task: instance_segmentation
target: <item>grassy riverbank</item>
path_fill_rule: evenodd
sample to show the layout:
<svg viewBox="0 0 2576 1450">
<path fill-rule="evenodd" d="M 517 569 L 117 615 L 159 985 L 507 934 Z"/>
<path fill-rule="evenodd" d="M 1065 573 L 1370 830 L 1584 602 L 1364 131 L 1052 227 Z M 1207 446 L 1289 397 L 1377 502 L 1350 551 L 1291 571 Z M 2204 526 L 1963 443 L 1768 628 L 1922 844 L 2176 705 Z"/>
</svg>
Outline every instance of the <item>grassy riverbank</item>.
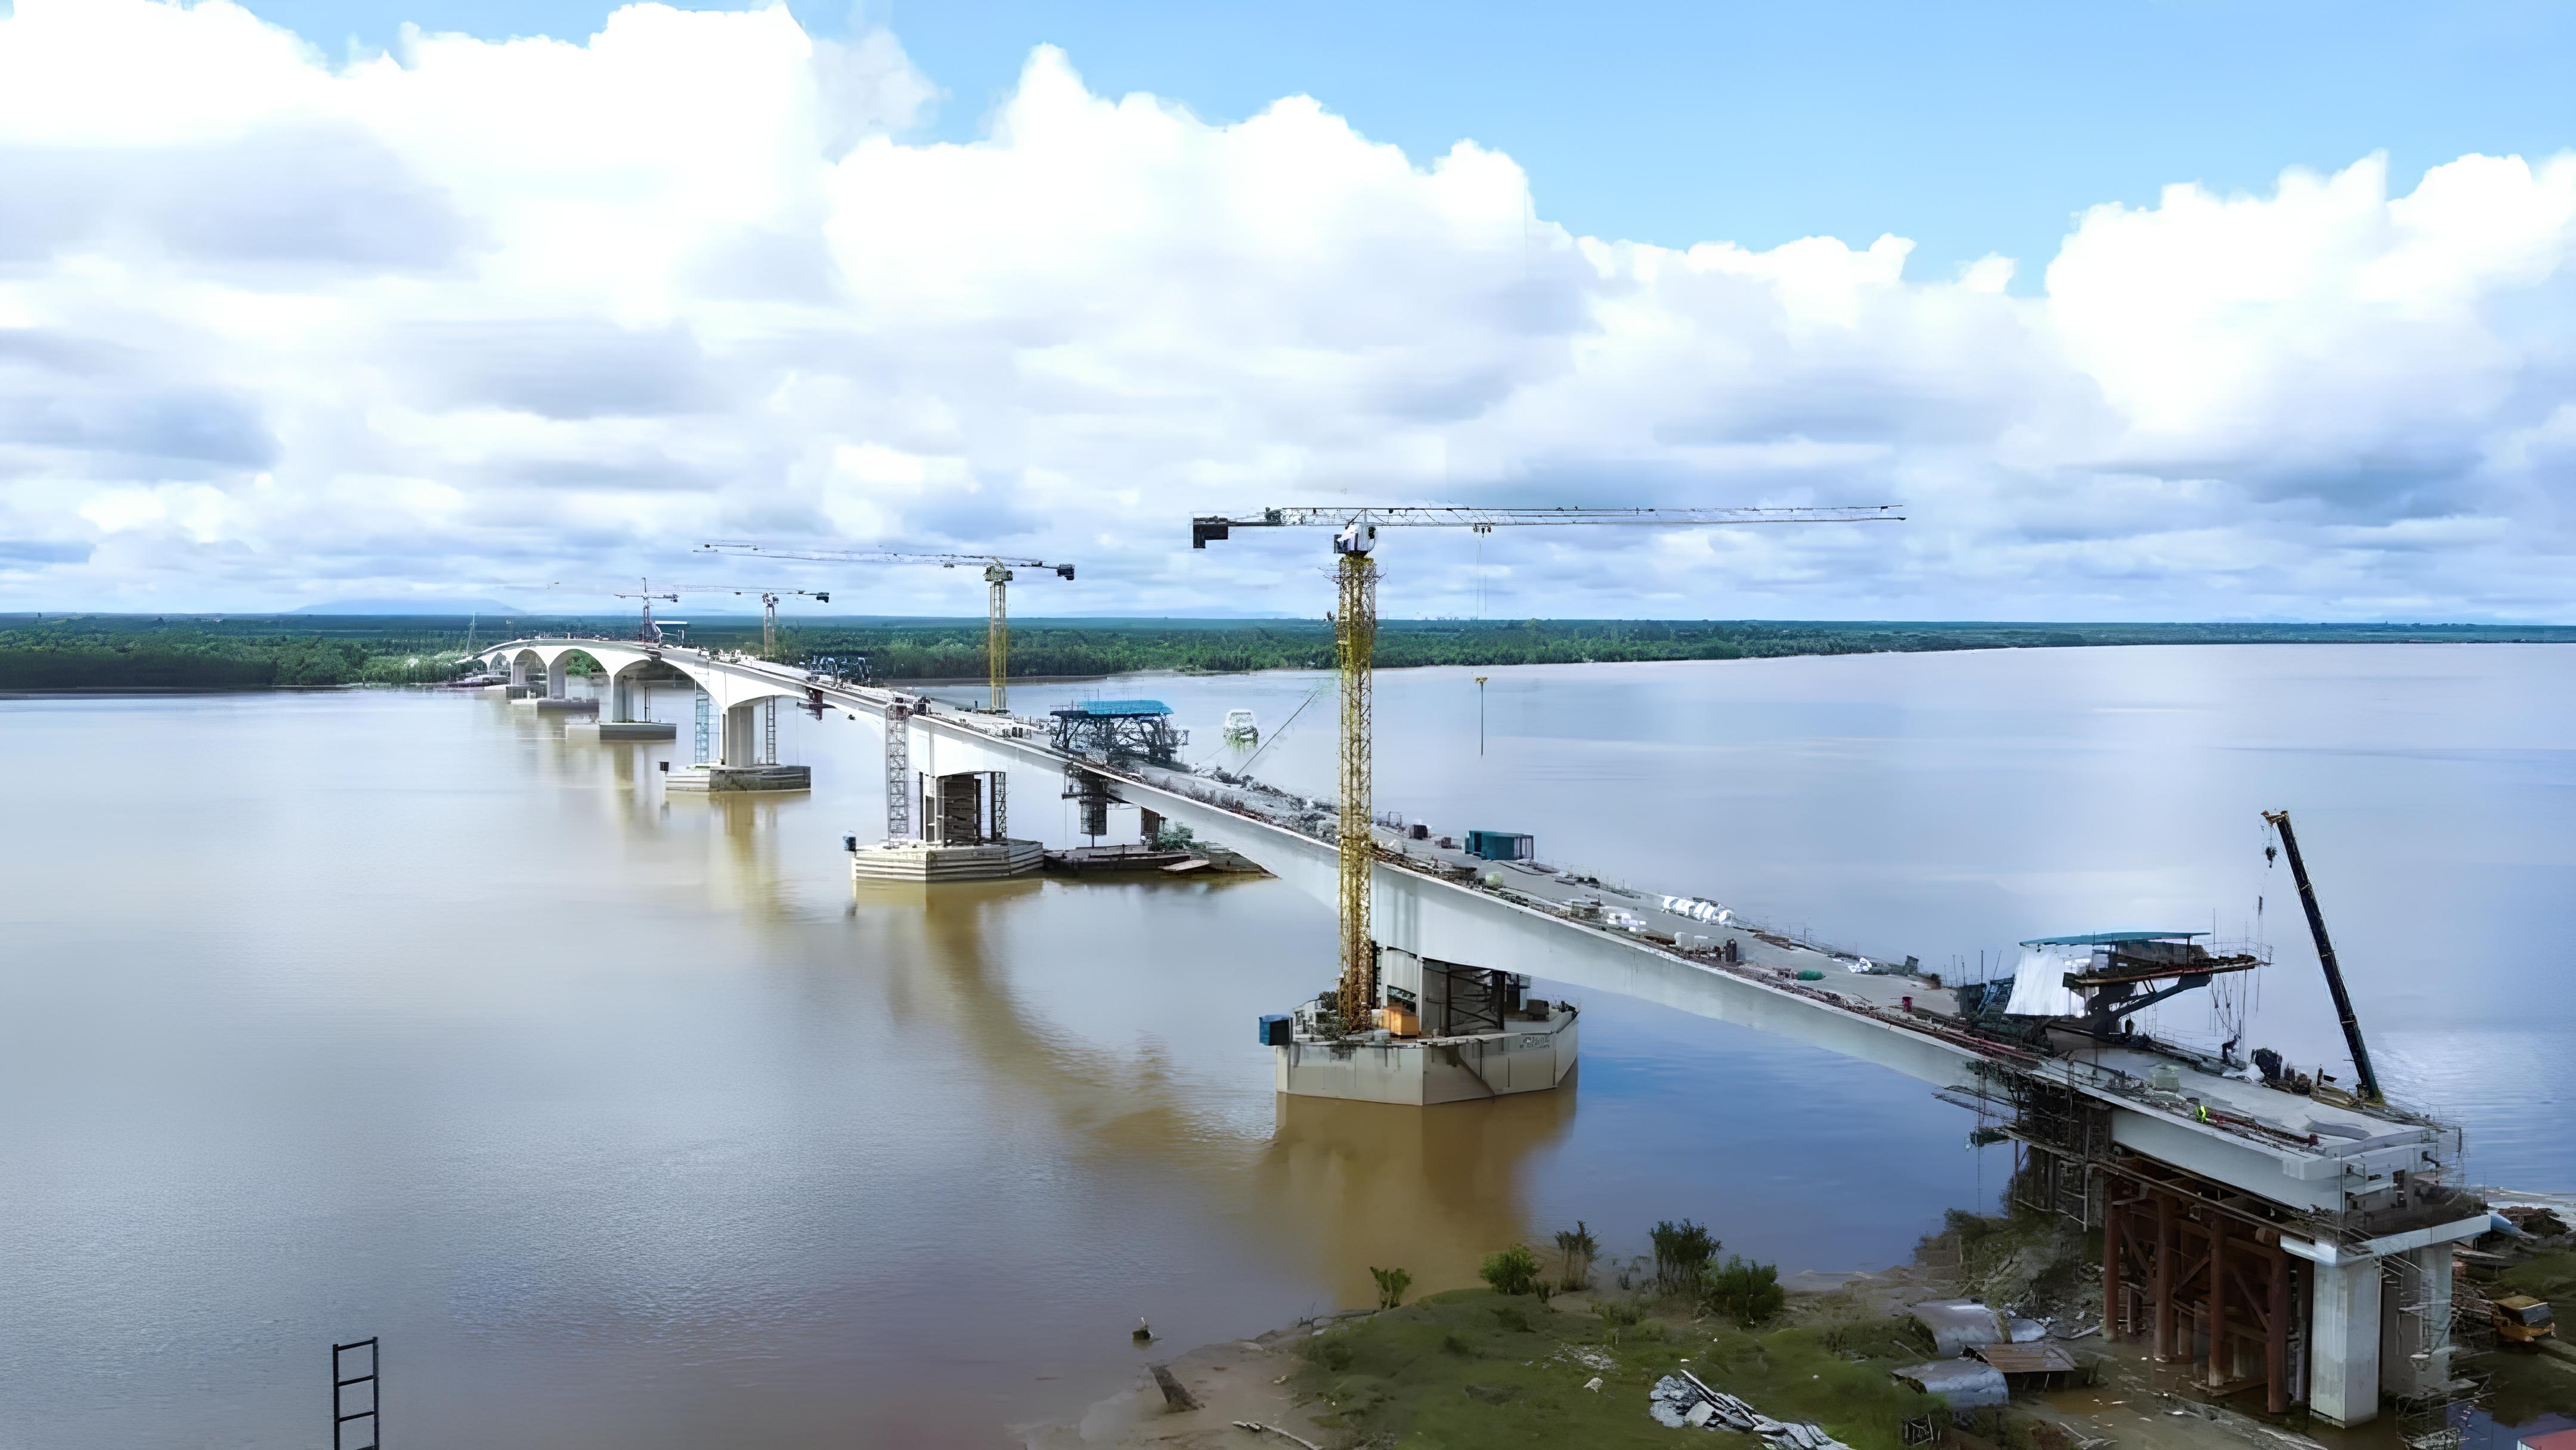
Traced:
<svg viewBox="0 0 2576 1450">
<path fill-rule="evenodd" d="M 1358 1443 L 1447 1448 L 1670 1446 L 1677 1436 L 1646 1414 L 1647 1391 L 1662 1377 L 1683 1369 L 1781 1419 L 1818 1424 L 1854 1450 L 1901 1450 L 1903 1421 L 1927 1413 L 1936 1402 L 1893 1381 L 1890 1370 L 1924 1359 L 1928 1345 L 1900 1319 L 1847 1319 L 1752 1330 L 1680 1311 L 1640 1314 L 1621 1300 L 1568 1295 L 1543 1305 L 1528 1297 L 1473 1290 L 1441 1294 L 1308 1340 L 1297 1386 L 1331 1407 L 1323 1421 Z"/>
<path fill-rule="evenodd" d="M 464 617 L 0 615 L 0 689 L 259 688 L 432 682 L 450 675 L 465 646 L 536 632 L 629 634 L 629 617 L 478 619 Z M 1378 630 L 1375 658 L 1382 668 L 1680 660 L 1988 649 L 2232 643 L 2576 642 L 2576 628 L 2550 626 L 1889 623 L 1880 622 L 1388 620 Z M 1332 658 L 1332 629 L 1321 620 L 1025 620 L 1014 624 L 1011 657 L 1013 676 L 1085 677 L 1149 671 L 1218 672 L 1328 667 Z M 880 680 L 976 679 L 985 673 L 985 623 L 979 618 L 800 621 L 781 630 L 781 659 L 866 656 Z M 689 628 L 690 642 L 735 649 L 758 649 L 759 623 L 748 617 L 702 620 Z"/>
</svg>

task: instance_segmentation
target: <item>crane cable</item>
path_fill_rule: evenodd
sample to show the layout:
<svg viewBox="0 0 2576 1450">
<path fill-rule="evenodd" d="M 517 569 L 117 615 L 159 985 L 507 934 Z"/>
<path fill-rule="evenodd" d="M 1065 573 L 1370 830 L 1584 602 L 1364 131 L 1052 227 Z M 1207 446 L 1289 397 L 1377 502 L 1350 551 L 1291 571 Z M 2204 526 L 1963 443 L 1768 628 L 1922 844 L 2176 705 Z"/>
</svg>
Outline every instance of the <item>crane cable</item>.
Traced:
<svg viewBox="0 0 2576 1450">
<path fill-rule="evenodd" d="M 1289 728 L 1306 708 L 1336 683 L 1335 678 L 1329 677 L 1308 695 L 1276 730 L 1270 732 L 1258 748 L 1246 758 L 1238 769 L 1238 773 L 1248 773 L 1252 765 L 1288 732 Z M 1201 761 L 1194 771 L 1211 763 L 1224 751 L 1221 745 L 1219 750 Z"/>
</svg>

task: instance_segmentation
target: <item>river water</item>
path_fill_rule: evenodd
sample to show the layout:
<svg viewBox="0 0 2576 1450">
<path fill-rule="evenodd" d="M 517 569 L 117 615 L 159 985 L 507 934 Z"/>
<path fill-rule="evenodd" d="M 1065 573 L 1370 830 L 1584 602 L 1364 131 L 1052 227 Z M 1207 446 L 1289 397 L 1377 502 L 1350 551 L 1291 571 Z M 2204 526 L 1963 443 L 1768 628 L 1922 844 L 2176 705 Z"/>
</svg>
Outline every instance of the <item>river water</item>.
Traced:
<svg viewBox="0 0 2576 1450">
<path fill-rule="evenodd" d="M 614 746 L 478 695 L 371 692 L 0 701 L 0 742 L 16 766 L 0 863 L 0 1447 L 325 1445 L 329 1342 L 383 1336 L 388 1430 L 405 1443 L 645 1447 L 811 1443 L 1000 1444 L 1006 1424 L 1073 1413 L 1135 1372 L 1140 1316 L 1172 1347 L 1249 1333 L 1366 1297 L 1369 1265 L 1401 1264 L 1426 1288 L 1466 1281 L 1483 1252 L 1585 1219 L 1615 1253 L 1639 1252 L 1652 1219 L 1689 1215 L 1786 1272 L 1893 1263 L 1950 1207 L 1992 1204 L 2007 1161 L 1962 1146 L 1969 1119 L 1893 1074 L 1738 1029 L 1604 996 L 1585 1001 L 1584 1061 L 1568 1091 L 1425 1113 L 1274 1099 L 1252 1020 L 1326 985 L 1333 947 L 1327 910 L 1272 881 L 1078 882 L 853 893 L 838 841 L 881 826 L 873 724 L 781 717 L 782 757 L 815 767 L 813 795 L 751 803 L 662 798 L 656 746 Z M 2251 1000 L 2251 1042 L 2330 1064 L 2341 1051 L 2283 869 L 2265 869 L 2257 810 L 2291 807 L 2384 1075 L 2399 1094 L 2458 1117 L 2480 1182 L 2575 1186 L 2576 1010 L 2563 945 L 2576 933 L 2576 759 L 2565 743 L 2576 651 L 2524 646 L 2279 647 L 2046 651 L 1487 671 L 1482 712 L 1472 671 L 1394 671 L 1379 677 L 1378 804 L 1436 827 L 1530 830 L 1547 860 L 1705 897 L 1821 940 L 1971 971 L 2026 936 L 2126 926 L 2260 931 L 2282 948 Z M 1322 681 L 1282 674 L 1021 686 L 1017 707 L 1147 693 L 1169 701 L 1206 759 L 1225 709 L 1251 707 L 1274 731 Z M 1260 757 L 1264 777 L 1321 792 L 1332 774 L 1329 693 Z M 1013 780 L 1014 831 L 1071 844 L 1075 818 L 1049 777 Z M 2212 1036 L 2206 1003 L 2164 1008 L 2163 1031 Z"/>
</svg>

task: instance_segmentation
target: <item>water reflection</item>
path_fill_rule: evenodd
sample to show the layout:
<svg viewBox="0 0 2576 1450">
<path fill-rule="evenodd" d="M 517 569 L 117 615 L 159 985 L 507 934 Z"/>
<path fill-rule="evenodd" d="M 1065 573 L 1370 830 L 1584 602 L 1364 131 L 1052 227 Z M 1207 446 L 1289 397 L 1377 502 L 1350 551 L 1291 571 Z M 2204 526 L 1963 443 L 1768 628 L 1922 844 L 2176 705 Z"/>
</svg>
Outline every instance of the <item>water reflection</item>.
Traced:
<svg viewBox="0 0 2576 1450">
<path fill-rule="evenodd" d="M 1528 1234 L 1528 1169 L 1567 1134 L 1579 1099 L 1573 1078 L 1560 1091 L 1421 1110 L 1276 1096 L 1269 1124 L 1233 1120 L 1211 1104 L 1210 1084 L 1157 1044 L 1120 1050 L 1066 1029 L 1024 1000 L 1014 973 L 997 960 L 991 943 L 1007 937 L 1006 916 L 1036 907 L 1047 892 L 1114 890 L 1173 898 L 1243 889 L 1221 882 L 1072 886 L 1025 880 L 923 887 L 868 883 L 855 894 L 853 917 L 884 910 L 887 1009 L 912 1029 L 937 1024 L 971 1050 L 988 1080 L 1012 1085 L 1101 1167 L 1148 1167 L 1155 1180 L 1188 1185 L 1206 1213 L 1244 1224 L 1257 1244 L 1292 1252 L 1340 1305 L 1372 1303 L 1371 1265 L 1406 1266 L 1423 1292 L 1473 1283 L 1483 1254 Z M 1051 964 L 1089 979 L 1100 964 L 1096 991 L 1120 992 L 1114 959 L 1088 955 L 1093 970 L 1071 960 Z"/>
<path fill-rule="evenodd" d="M 1532 1235 L 1531 1172 L 1573 1127 L 1579 1095 L 1579 1067 L 1558 1090 L 1416 1110 L 1388 1105 L 1277 1095 L 1274 1134 L 1258 1157 L 1249 1185 L 1271 1230 L 1312 1239 L 1317 1271 L 1328 1279 L 1338 1303 L 1373 1303 L 1372 1266 L 1407 1268 L 1421 1293 L 1474 1283 L 1486 1251 Z"/>
</svg>

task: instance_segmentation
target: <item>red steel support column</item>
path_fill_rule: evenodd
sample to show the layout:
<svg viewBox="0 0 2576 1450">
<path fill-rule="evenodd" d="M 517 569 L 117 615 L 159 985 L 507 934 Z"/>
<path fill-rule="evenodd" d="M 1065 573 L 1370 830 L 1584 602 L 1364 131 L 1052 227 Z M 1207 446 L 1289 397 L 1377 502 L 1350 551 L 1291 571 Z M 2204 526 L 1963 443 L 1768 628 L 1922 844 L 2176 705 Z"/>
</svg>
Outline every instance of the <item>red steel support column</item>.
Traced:
<svg viewBox="0 0 2576 1450">
<path fill-rule="evenodd" d="M 2207 1365 L 2208 1383 L 2213 1387 L 2225 1384 L 2233 1367 L 2228 1348 L 2226 1298 L 2226 1260 L 2227 1222 L 2223 1215 L 2210 1210 L 2208 1217 L 2210 1243 L 2208 1309 L 2209 1345 Z"/>
<path fill-rule="evenodd" d="M 2170 1361 L 2174 1356 L 2173 1344 L 2175 1323 L 2173 1281 L 2176 1251 L 2172 1195 L 2159 1189 L 2154 1191 L 2155 1203 L 2156 1237 L 2153 1266 L 2153 1354 L 2157 1361 Z"/>
<path fill-rule="evenodd" d="M 2122 1224 L 2125 1208 L 2111 1199 L 2109 1189 L 2106 1184 L 2104 1223 L 2103 1293 L 2104 1299 L 2102 1329 L 2106 1341 L 2119 1339 L 2126 1320 L 2122 1298 Z"/>
<path fill-rule="evenodd" d="M 2265 1346 L 2265 1369 L 2267 1380 L 2267 1412 L 2274 1415 L 2286 1414 L 2292 1401 L 2288 1381 L 2288 1344 L 2291 1309 L 2288 1256 L 2275 1247 L 2269 1257 L 2268 1301 Z"/>
</svg>

